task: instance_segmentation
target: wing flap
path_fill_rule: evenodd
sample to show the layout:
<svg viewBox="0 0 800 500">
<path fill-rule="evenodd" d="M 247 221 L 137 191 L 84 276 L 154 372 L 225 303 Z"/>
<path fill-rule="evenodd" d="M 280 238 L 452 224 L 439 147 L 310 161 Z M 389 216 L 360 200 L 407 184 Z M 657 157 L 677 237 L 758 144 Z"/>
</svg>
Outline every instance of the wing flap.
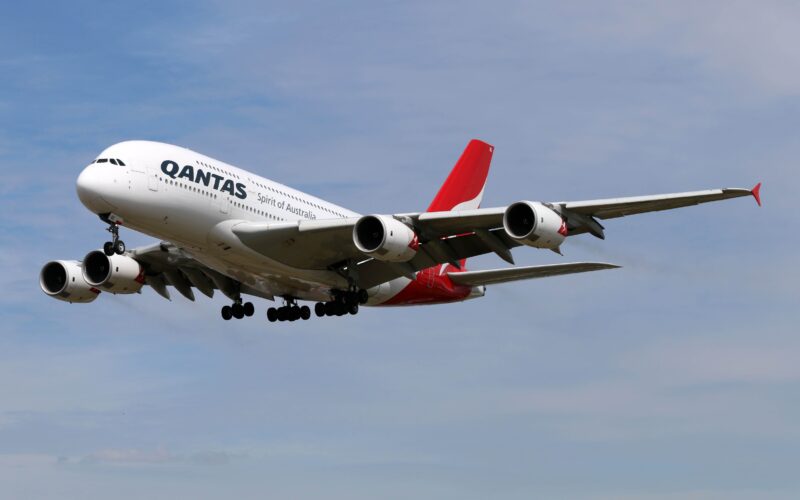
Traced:
<svg viewBox="0 0 800 500">
<path fill-rule="evenodd" d="M 459 272 L 447 273 L 449 278 L 457 285 L 473 286 L 490 285 L 520 280 L 533 279 L 609 269 L 619 268 L 621 266 L 605 263 L 580 262 L 574 263 L 519 267 L 489 270 Z"/>
</svg>

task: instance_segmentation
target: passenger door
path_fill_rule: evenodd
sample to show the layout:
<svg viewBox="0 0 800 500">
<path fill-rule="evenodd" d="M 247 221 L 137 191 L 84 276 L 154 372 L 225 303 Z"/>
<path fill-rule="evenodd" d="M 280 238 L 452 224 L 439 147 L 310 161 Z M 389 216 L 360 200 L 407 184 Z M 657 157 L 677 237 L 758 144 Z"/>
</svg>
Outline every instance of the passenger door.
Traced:
<svg viewBox="0 0 800 500">
<path fill-rule="evenodd" d="M 157 192 L 159 189 L 159 185 L 158 172 L 155 168 L 147 166 L 147 185 L 149 190 Z"/>
</svg>

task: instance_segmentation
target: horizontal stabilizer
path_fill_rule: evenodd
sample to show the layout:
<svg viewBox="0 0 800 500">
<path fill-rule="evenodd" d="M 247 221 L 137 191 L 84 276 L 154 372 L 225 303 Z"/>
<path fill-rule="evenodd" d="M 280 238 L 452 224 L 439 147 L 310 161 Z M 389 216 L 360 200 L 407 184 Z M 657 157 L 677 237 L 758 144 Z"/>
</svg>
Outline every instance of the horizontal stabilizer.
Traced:
<svg viewBox="0 0 800 500">
<path fill-rule="evenodd" d="M 457 285 L 474 286 L 496 284 L 520 280 L 540 278 L 617 268 L 621 266 L 604 263 L 580 262 L 574 263 L 519 267 L 502 269 L 460 272 L 448 273 L 448 277 Z"/>
</svg>

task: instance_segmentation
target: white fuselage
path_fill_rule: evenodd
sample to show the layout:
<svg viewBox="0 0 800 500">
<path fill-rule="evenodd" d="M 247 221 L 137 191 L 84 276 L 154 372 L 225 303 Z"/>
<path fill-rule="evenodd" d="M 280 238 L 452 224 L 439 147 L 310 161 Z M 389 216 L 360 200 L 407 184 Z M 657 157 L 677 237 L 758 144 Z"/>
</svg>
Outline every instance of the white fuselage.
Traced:
<svg viewBox="0 0 800 500">
<path fill-rule="evenodd" d="M 96 214 L 112 214 L 120 219 L 123 226 L 174 243 L 202 263 L 249 286 L 264 296 L 289 295 L 308 300 L 328 300 L 331 288 L 347 288 L 347 281 L 336 272 L 325 270 L 308 270 L 292 268 L 249 249 L 231 235 L 230 227 L 245 221 L 282 225 L 304 219 L 328 219 L 358 217 L 357 213 L 242 169 L 181 147 L 150 141 L 126 141 L 107 148 L 80 175 L 77 182 L 78 195 L 84 205 Z M 372 291 L 370 303 L 379 303 L 386 299 L 381 292 L 395 292 L 409 282 L 405 277 Z"/>
</svg>

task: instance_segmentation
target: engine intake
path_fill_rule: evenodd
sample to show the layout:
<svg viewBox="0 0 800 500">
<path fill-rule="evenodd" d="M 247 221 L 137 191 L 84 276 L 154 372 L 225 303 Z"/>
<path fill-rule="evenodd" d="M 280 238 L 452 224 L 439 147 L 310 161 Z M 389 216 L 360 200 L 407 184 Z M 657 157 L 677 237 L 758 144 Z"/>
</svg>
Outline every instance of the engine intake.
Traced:
<svg viewBox="0 0 800 500">
<path fill-rule="evenodd" d="M 567 235 L 566 225 L 560 215 L 550 208 L 538 202 L 520 201 L 509 206 L 506 210 L 503 217 L 503 225 L 506 232 L 510 237 L 528 246 L 557 250 Z"/>
<path fill-rule="evenodd" d="M 129 294 L 138 292 L 144 284 L 144 272 L 140 264 L 134 259 L 125 255 L 116 255 L 108 256 L 102 251 L 92 251 L 85 256 L 82 266 L 83 277 L 88 284 L 113 293 Z"/>
<path fill-rule="evenodd" d="M 82 276 L 80 262 L 74 261 L 51 261 L 44 265 L 40 273 L 40 286 L 44 293 L 56 299 L 73 303 L 88 303 L 94 301 L 101 291 L 87 283 Z"/>
<path fill-rule="evenodd" d="M 369 215 L 360 218 L 356 223 L 353 229 L 353 240 L 356 247 L 362 252 L 378 260 L 390 262 L 408 262 L 416 255 L 418 247 L 418 240 L 413 230 L 393 217 L 382 215 Z"/>
</svg>

